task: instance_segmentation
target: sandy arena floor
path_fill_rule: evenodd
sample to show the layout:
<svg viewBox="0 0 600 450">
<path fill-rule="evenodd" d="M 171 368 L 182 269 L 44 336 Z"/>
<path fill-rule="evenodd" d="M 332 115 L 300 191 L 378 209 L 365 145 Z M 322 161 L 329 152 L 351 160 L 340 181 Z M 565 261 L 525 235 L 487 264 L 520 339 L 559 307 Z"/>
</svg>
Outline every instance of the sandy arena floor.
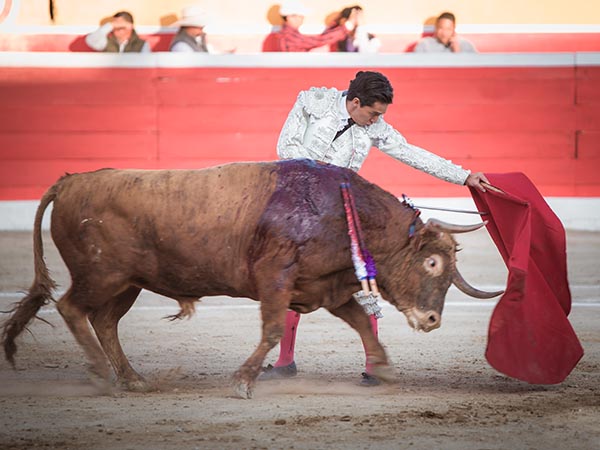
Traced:
<svg viewBox="0 0 600 450">
<path fill-rule="evenodd" d="M 258 343 L 260 327 L 257 303 L 248 300 L 217 297 L 204 300 L 191 320 L 172 323 L 161 318 L 178 310 L 175 301 L 145 292 L 120 323 L 121 342 L 134 367 L 158 388 L 150 394 L 117 392 L 112 396 L 96 396 L 87 380 L 83 353 L 51 304 L 41 314 L 53 327 L 38 320 L 20 337 L 16 372 L 4 359 L 0 361 L 0 449 L 311 449 L 600 449 L 600 233 L 568 232 L 569 274 L 574 304 L 569 318 L 586 352 L 583 358 L 563 384 L 548 386 L 532 385 L 503 376 L 490 367 L 484 357 L 489 319 L 496 300 L 472 301 L 453 288 L 449 292 L 441 328 L 429 334 L 412 333 L 401 314 L 386 305 L 379 335 L 397 370 L 397 383 L 368 388 L 358 386 L 365 358 L 357 335 L 344 323 L 323 310 L 303 317 L 298 334 L 297 350 L 298 376 L 290 380 L 259 382 L 252 400 L 234 398 L 229 379 Z M 0 232 L 0 310 L 5 310 L 28 288 L 33 276 L 30 232 Z M 486 289 L 503 288 L 507 271 L 485 230 L 457 237 L 463 248 L 459 255 L 460 271 L 474 285 Z M 48 265 L 63 291 L 68 285 L 68 277 L 49 236 L 45 234 Z M 267 361 L 274 362 L 277 351 L 273 351 Z"/>
</svg>

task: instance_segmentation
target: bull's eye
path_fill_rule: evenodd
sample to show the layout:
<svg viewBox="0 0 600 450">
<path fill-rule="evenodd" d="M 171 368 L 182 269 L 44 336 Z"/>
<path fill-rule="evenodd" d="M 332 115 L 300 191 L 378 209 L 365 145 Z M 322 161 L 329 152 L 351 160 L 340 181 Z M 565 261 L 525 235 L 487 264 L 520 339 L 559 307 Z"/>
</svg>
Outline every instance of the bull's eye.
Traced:
<svg viewBox="0 0 600 450">
<path fill-rule="evenodd" d="M 423 264 L 426 272 L 433 276 L 437 276 L 441 274 L 443 270 L 443 261 L 440 255 L 434 254 L 425 259 Z"/>
</svg>

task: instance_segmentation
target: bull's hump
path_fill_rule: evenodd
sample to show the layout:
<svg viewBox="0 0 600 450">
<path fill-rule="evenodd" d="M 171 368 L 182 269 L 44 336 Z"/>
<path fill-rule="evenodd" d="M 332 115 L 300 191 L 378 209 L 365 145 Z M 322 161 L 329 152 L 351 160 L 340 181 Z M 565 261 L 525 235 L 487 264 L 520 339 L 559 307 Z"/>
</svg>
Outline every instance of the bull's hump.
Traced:
<svg viewBox="0 0 600 450">
<path fill-rule="evenodd" d="M 266 227 L 277 235 L 281 235 L 290 240 L 297 243 L 305 242 L 315 236 L 323 234 L 324 217 L 341 216 L 341 196 L 339 192 L 339 184 L 347 179 L 351 172 L 339 167 L 310 160 L 286 160 L 279 163 L 277 167 L 277 179 L 274 191 L 267 203 L 261 218 L 261 226 Z"/>
</svg>

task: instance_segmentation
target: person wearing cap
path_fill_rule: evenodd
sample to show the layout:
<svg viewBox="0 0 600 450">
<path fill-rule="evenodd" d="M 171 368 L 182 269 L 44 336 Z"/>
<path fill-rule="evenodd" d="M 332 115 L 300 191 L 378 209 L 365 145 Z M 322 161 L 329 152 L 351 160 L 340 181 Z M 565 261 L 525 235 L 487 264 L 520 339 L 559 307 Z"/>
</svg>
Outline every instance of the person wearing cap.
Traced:
<svg viewBox="0 0 600 450">
<path fill-rule="evenodd" d="M 205 12 L 200 6 L 189 6 L 183 8 L 182 12 L 181 19 L 174 24 L 180 26 L 178 31 L 171 42 L 170 47 L 170 52 L 200 52 L 211 53 L 210 48 L 206 41 L 206 34 L 204 29 L 207 24 L 207 17 Z"/>
<path fill-rule="evenodd" d="M 118 53 L 139 52 L 144 53 L 151 52 L 149 44 L 138 36 L 133 26 L 134 22 L 132 14 L 126 11 L 119 11 L 108 21 L 102 25 L 95 31 L 86 35 L 85 40 L 86 44 L 91 48 L 97 51 Z"/>
<path fill-rule="evenodd" d="M 477 52 L 475 47 L 469 40 L 459 37 L 456 33 L 455 29 L 456 23 L 456 19 L 454 14 L 450 12 L 444 12 L 437 17 L 433 36 L 428 36 L 421 39 L 414 48 L 414 52 L 419 53 L 468 53 L 473 53 Z"/>
<path fill-rule="evenodd" d="M 376 71 L 358 71 L 346 90 L 322 87 L 301 91 L 282 128 L 277 145 L 277 153 L 280 159 L 307 158 L 359 171 L 373 146 L 399 161 L 447 182 L 476 188 L 485 192 L 482 182 L 489 182 L 482 172 L 473 173 L 437 155 L 409 143 L 400 133 L 384 120 L 384 115 L 393 99 L 393 89 L 387 77 Z M 287 314 L 284 333 L 280 342 L 280 354 L 274 365 L 268 365 L 258 380 L 293 377 L 298 373 L 294 358 L 295 340 L 301 314 L 290 310 Z M 367 357 L 366 368 L 362 375 L 361 386 L 371 386 L 379 384 L 379 380 L 372 374 L 372 367 Z M 378 326 L 376 316 L 370 315 L 373 333 L 377 336 Z"/>
<path fill-rule="evenodd" d="M 283 20 L 283 24 L 281 29 L 277 34 L 277 40 L 278 45 L 270 51 L 291 52 L 307 52 L 315 48 L 334 43 L 345 39 L 353 26 L 353 22 L 346 22 L 345 25 L 340 25 L 328 28 L 322 33 L 318 35 L 308 35 L 302 34 L 299 30 L 304 21 L 304 18 L 308 11 L 306 7 L 297 1 L 287 1 L 282 4 L 280 8 L 280 14 Z"/>
</svg>

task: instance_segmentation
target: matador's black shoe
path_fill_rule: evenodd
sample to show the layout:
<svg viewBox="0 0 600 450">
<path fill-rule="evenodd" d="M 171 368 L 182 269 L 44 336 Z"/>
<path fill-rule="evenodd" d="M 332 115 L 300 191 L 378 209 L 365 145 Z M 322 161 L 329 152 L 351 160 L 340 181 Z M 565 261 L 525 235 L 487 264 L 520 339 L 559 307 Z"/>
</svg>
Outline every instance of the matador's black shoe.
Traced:
<svg viewBox="0 0 600 450">
<path fill-rule="evenodd" d="M 363 386 L 368 387 L 377 386 L 381 384 L 381 381 L 376 377 L 365 372 L 362 373 L 362 378 L 360 381 L 360 385 Z"/>
<path fill-rule="evenodd" d="M 264 369 L 263 373 L 259 375 L 258 380 L 262 381 L 265 380 L 279 379 L 295 377 L 297 374 L 297 368 L 295 362 L 293 362 L 286 366 L 275 367 L 270 364 Z"/>
</svg>

